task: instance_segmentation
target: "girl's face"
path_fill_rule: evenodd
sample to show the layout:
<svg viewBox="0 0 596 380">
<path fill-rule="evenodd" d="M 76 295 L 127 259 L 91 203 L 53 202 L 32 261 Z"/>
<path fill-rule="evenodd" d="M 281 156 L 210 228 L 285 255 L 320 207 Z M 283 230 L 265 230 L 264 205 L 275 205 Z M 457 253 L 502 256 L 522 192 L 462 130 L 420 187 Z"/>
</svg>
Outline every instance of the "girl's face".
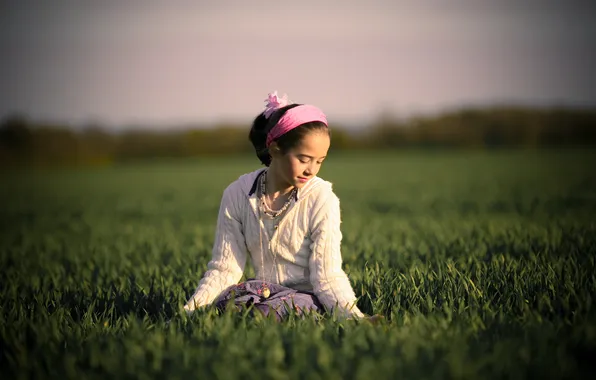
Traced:
<svg viewBox="0 0 596 380">
<path fill-rule="evenodd" d="M 328 133 L 316 130 L 305 135 L 298 145 L 291 150 L 283 154 L 277 149 L 272 149 L 272 161 L 270 168 L 273 172 L 276 178 L 276 182 L 281 186 L 294 186 L 298 188 L 303 186 L 318 173 L 330 147 L 330 138 Z"/>
</svg>

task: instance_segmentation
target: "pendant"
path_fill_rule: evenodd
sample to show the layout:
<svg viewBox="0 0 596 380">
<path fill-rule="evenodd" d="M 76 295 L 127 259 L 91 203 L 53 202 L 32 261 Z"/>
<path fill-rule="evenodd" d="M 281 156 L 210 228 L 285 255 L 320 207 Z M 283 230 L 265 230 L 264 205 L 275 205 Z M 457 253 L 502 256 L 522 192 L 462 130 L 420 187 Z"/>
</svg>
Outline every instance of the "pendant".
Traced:
<svg viewBox="0 0 596 380">
<path fill-rule="evenodd" d="M 262 291 L 263 297 L 267 299 L 270 295 L 270 289 L 266 286 L 265 286 Z"/>
</svg>

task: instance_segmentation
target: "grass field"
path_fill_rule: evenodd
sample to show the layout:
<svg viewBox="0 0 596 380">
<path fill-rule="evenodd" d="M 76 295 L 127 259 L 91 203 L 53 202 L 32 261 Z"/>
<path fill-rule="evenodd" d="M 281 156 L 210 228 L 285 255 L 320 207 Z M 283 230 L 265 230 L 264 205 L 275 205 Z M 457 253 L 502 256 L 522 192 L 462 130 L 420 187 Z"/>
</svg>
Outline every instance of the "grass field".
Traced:
<svg viewBox="0 0 596 380">
<path fill-rule="evenodd" d="M 195 378 L 242 379 L 519 378 L 581 378 L 596 370 L 596 169 L 596 154 L 587 150 L 553 151 L 447 152 L 410 152 L 370 155 L 331 155 L 320 175 L 332 182 L 342 203 L 343 261 L 364 312 L 383 314 L 387 320 L 380 325 L 332 320 L 292 320 L 279 324 L 206 310 L 187 318 L 179 310 L 196 286 L 209 260 L 217 211 L 223 187 L 243 173 L 258 168 L 256 158 L 130 164 L 112 168 L 1 172 L 0 251 L 1 374 L 3 378 Z"/>
</svg>

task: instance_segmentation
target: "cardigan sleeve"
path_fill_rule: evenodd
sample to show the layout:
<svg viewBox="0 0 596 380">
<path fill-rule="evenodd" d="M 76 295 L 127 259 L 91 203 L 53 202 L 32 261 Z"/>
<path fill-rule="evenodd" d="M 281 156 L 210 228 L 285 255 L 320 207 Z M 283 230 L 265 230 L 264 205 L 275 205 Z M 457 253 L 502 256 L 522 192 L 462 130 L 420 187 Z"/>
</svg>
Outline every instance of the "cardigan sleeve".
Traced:
<svg viewBox="0 0 596 380">
<path fill-rule="evenodd" d="M 232 187 L 227 187 L 223 194 L 219 211 L 215 239 L 212 251 L 212 258 L 208 264 L 208 268 L 199 283 L 193 295 L 183 308 L 188 312 L 192 312 L 197 308 L 211 304 L 220 293 L 228 287 L 238 282 L 243 274 L 247 256 L 247 250 L 244 236 L 237 212 L 238 204 L 232 193 Z"/>
<path fill-rule="evenodd" d="M 365 316 L 356 305 L 356 297 L 346 274 L 342 269 L 341 244 L 342 235 L 340 228 L 341 219 L 340 212 L 340 205 L 338 197 L 329 189 L 328 193 L 315 203 L 311 229 L 311 255 L 309 260 L 310 278 L 315 295 L 324 306 L 329 309 L 335 309 L 336 313 L 343 317 L 361 318 Z"/>
</svg>

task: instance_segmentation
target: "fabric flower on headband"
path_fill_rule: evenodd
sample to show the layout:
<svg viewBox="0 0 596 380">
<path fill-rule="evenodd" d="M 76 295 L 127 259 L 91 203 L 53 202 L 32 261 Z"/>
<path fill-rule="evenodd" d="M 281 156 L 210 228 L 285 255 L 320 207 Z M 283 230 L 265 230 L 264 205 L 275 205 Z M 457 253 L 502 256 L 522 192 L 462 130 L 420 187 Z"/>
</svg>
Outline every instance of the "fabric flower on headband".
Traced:
<svg viewBox="0 0 596 380">
<path fill-rule="evenodd" d="M 264 114 L 267 119 L 278 109 L 288 105 L 290 103 L 286 94 L 280 98 L 277 93 L 277 91 L 273 91 L 275 92 L 269 94 L 267 99 L 265 100 L 266 104 L 266 108 Z"/>
</svg>

